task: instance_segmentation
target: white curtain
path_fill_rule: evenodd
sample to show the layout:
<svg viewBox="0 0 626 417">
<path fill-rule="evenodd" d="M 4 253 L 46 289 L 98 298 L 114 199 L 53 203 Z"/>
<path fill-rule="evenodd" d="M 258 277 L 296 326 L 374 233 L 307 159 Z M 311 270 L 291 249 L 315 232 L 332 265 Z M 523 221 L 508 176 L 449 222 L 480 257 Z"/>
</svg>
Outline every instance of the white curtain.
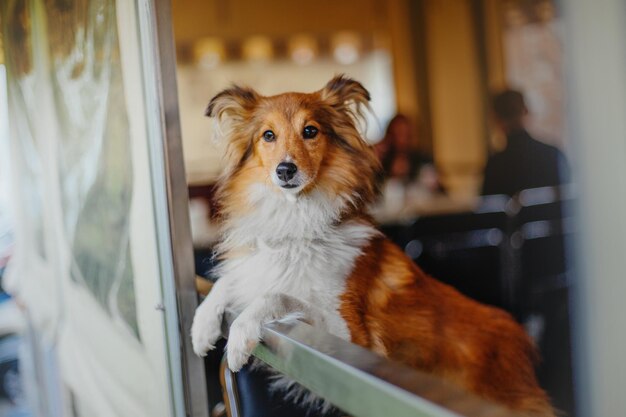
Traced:
<svg viewBox="0 0 626 417">
<path fill-rule="evenodd" d="M 57 362 L 43 368 L 48 393 L 61 393 L 58 407 L 47 411 L 54 415 L 69 415 L 72 409 L 82 416 L 167 416 L 172 414 L 172 396 L 163 312 L 155 308 L 162 300 L 155 217 L 151 184 L 147 127 L 152 121 L 146 113 L 142 79 L 142 67 L 136 2 L 120 0 L 77 0 L 69 2 L 13 0 L 2 5 L 9 87 L 10 133 L 16 244 L 5 285 L 26 307 L 37 335 L 40 353 L 53 352 L 40 360 Z"/>
</svg>

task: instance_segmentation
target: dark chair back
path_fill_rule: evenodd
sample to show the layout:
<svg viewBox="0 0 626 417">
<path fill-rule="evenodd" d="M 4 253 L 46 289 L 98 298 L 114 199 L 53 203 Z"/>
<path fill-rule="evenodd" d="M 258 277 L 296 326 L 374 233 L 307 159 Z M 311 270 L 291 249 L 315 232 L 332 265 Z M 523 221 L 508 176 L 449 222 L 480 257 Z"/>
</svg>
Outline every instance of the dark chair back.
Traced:
<svg viewBox="0 0 626 417">
<path fill-rule="evenodd" d="M 519 196 L 520 211 L 517 216 L 516 232 L 520 240 L 520 255 L 525 296 L 529 296 L 531 291 L 538 291 L 567 286 L 567 276 L 568 264 L 566 242 L 573 232 L 574 223 L 571 215 L 572 197 L 564 189 L 552 187 L 547 187 L 538 189 L 524 190 Z"/>
<path fill-rule="evenodd" d="M 506 212 L 506 200 L 499 196 L 495 196 L 482 205 L 475 211 L 445 215 L 424 217 L 419 218 L 409 225 L 384 225 L 380 229 L 396 243 L 427 273 L 440 280 L 453 286 L 466 295 L 485 303 L 506 308 L 508 307 L 507 289 L 502 283 L 510 265 L 502 261 L 508 257 L 502 252 L 508 250 L 507 237 L 510 219 Z"/>
<path fill-rule="evenodd" d="M 575 232 L 575 223 L 572 216 L 573 196 L 570 188 L 545 188 L 524 191 L 518 195 L 520 210 L 517 216 L 516 234 L 520 237 L 520 261 L 522 268 L 522 278 L 520 292 L 522 318 L 527 323 L 541 353 L 542 362 L 536 373 L 541 384 L 548 392 L 555 406 L 569 415 L 574 416 L 574 394 L 572 380 L 571 338 L 569 322 L 570 315 L 569 292 L 571 274 L 569 268 L 568 243 Z"/>
</svg>

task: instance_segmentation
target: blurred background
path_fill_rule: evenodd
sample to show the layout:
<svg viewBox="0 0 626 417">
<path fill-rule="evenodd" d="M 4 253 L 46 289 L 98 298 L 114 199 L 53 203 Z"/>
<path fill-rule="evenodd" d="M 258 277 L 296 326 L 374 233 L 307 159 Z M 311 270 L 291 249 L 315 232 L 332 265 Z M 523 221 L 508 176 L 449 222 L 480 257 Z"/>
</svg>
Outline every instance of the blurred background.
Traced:
<svg viewBox="0 0 626 417">
<path fill-rule="evenodd" d="M 200 390 L 212 415 L 224 415 L 218 355 L 203 363 L 190 355 L 187 339 L 189 312 L 195 308 L 194 275 L 201 286 L 214 280 L 212 248 L 217 239 L 214 186 L 224 166 L 212 123 L 203 114 L 210 98 L 233 83 L 251 86 L 262 94 L 318 90 L 334 75 L 344 73 L 364 84 L 373 97 L 365 135 L 382 162 L 381 197 L 370 209 L 380 228 L 426 271 L 479 301 L 506 309 L 527 329 L 542 354 L 537 376 L 558 410 L 569 416 L 623 416 L 625 401 L 612 394 L 624 377 L 604 378 L 624 369 L 620 351 L 625 333 L 618 320 L 625 286 L 620 262 L 626 226 L 618 214 L 624 209 L 626 60 L 623 45 L 626 11 L 621 1 L 489 0 L 322 0 L 315 1 L 191 0 L 159 1 L 83 0 L 3 0 L 0 11 L 0 416 L 101 416 L 184 415 Z M 191 415 L 205 416 L 201 405 Z"/>
<path fill-rule="evenodd" d="M 173 16 L 178 62 L 178 78 L 185 157 L 190 184 L 211 182 L 220 169 L 219 151 L 207 152 L 212 147 L 206 121 L 196 116 L 212 96 L 233 82 L 250 85 L 265 95 L 288 91 L 313 91 L 322 87 L 334 74 L 345 73 L 365 84 L 371 93 L 374 115 L 369 123 L 368 138 L 373 144 L 382 140 L 387 124 L 398 112 L 408 117 L 413 127 L 412 139 L 421 153 L 431 156 L 450 195 L 466 198 L 479 194 L 483 171 L 488 155 L 502 145 L 490 119 L 490 96 L 506 86 L 523 90 L 530 109 L 529 129 L 545 142 L 567 148 L 567 136 L 564 123 L 563 24 L 557 4 L 552 1 L 388 1 L 294 2 L 270 1 L 261 3 L 243 0 L 201 2 L 181 0 L 173 3 Z"/>
</svg>

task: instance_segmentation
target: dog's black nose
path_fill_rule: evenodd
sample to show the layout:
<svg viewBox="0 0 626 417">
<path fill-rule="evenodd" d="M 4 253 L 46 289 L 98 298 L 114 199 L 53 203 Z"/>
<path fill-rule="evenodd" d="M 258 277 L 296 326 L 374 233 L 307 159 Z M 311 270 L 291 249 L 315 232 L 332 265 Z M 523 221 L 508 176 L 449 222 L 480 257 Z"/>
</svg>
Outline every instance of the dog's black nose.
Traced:
<svg viewBox="0 0 626 417">
<path fill-rule="evenodd" d="M 290 181 L 295 175 L 297 171 L 297 167 L 294 163 L 286 162 L 282 162 L 277 166 L 276 171 L 277 175 L 280 180 L 286 182 Z"/>
</svg>

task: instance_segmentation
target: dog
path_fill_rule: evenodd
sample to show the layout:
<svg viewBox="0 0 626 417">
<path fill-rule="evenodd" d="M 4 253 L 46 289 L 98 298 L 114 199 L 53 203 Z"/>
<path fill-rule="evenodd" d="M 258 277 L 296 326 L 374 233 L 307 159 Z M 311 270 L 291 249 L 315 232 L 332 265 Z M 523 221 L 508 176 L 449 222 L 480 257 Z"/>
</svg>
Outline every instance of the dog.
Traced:
<svg viewBox="0 0 626 417">
<path fill-rule="evenodd" d="M 533 366 L 538 354 L 524 330 L 505 311 L 470 300 L 451 287 L 423 273 L 402 250 L 378 232 L 366 211 L 377 195 L 375 178 L 380 163 L 359 132 L 359 123 L 371 97 L 361 83 L 342 75 L 332 79 L 321 90 L 311 93 L 288 93 L 265 97 L 249 88 L 234 86 L 217 94 L 210 102 L 205 114 L 217 119 L 220 139 L 228 142 L 227 165 L 218 187 L 219 212 L 222 236 L 216 250 L 222 260 L 217 273 L 220 278 L 196 311 L 191 330 L 194 352 L 203 357 L 220 338 L 223 313 L 228 308 L 240 313 L 231 326 L 226 349 L 228 366 L 235 372 L 245 365 L 259 341 L 263 324 L 293 316 L 393 360 L 452 381 L 471 392 L 529 416 L 555 416 L 548 397 L 537 383 Z"/>
</svg>

